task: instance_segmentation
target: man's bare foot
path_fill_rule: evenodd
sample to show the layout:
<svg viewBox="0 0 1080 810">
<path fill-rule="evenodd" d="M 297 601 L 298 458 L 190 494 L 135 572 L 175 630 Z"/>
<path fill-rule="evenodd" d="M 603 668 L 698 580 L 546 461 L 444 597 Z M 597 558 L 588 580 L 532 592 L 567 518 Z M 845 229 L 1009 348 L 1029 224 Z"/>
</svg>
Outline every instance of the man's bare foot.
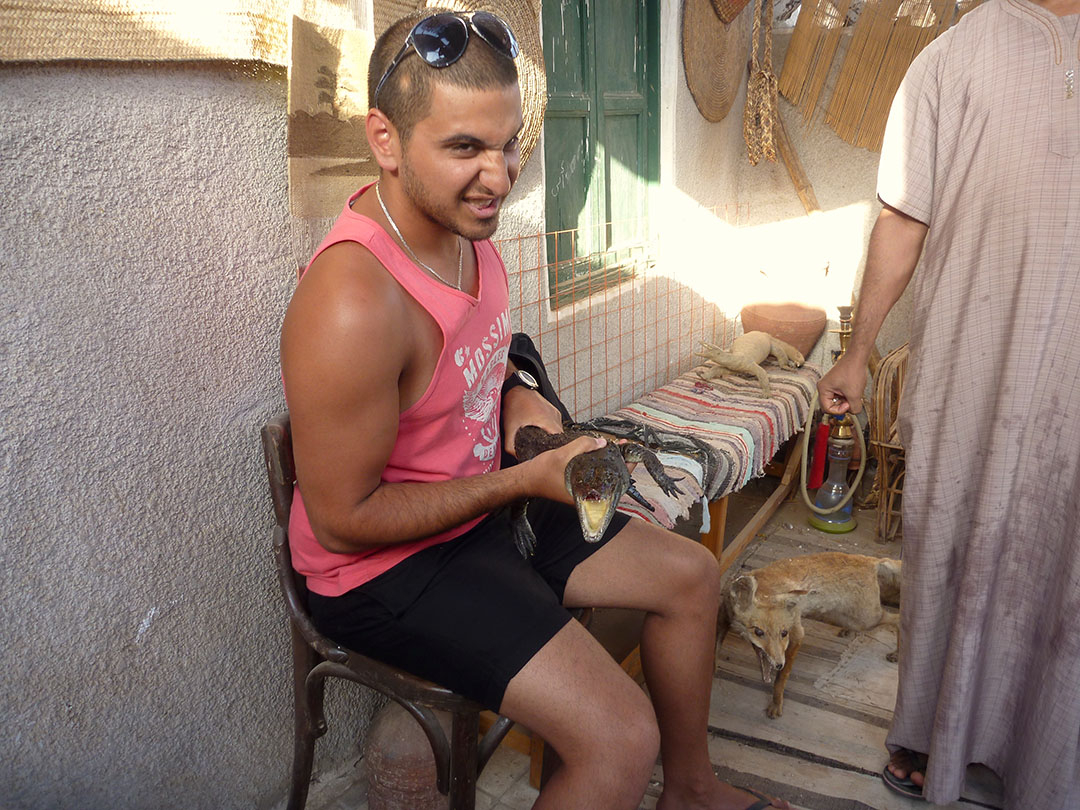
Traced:
<svg viewBox="0 0 1080 810">
<path fill-rule="evenodd" d="M 676 797 L 674 789 L 665 789 L 656 806 L 656 810 L 765 810 L 765 808 L 778 808 L 782 810 L 790 810 L 790 805 L 784 800 L 771 798 L 752 790 L 738 787 L 716 780 L 706 795 L 697 795 L 690 797 Z"/>
<path fill-rule="evenodd" d="M 922 787 L 924 783 L 925 775 L 926 759 L 924 755 L 905 749 L 899 749 L 891 755 L 887 768 L 892 774 L 902 780 L 907 778 L 916 785 Z"/>
</svg>

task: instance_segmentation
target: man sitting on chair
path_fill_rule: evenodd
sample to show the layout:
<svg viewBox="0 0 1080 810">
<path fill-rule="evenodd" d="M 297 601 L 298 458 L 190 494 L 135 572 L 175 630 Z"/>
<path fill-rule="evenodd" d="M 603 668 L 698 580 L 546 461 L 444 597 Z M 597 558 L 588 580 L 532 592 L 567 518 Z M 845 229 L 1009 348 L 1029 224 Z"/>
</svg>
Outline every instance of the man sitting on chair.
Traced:
<svg viewBox="0 0 1080 810">
<path fill-rule="evenodd" d="M 569 458 L 603 444 L 588 437 L 500 470 L 500 449 L 513 453 L 516 430 L 527 423 L 560 432 L 559 412 L 519 377 L 507 358 L 510 335 L 507 273 L 491 242 L 501 207 L 519 173 L 522 108 L 515 64 L 518 44 L 508 26 L 492 13 L 446 13 L 398 21 L 379 38 L 371 58 L 366 133 L 381 179 L 355 193 L 304 273 L 284 318 L 281 347 L 298 481 L 290 529 L 294 566 L 307 578 L 312 616 L 323 633 L 352 649 L 446 686 L 521 723 L 553 746 L 563 762 L 542 791 L 535 808 L 637 808 L 662 749 L 665 784 L 659 810 L 788 807 L 717 781 L 707 754 L 707 722 L 720 585 L 717 561 L 702 546 L 643 522 L 617 515 L 600 543 L 585 544 L 562 477 Z M 566 609 L 579 606 L 628 607 L 646 611 L 640 651 L 652 702 Z M 527 561 L 513 546 L 506 505 L 527 496 L 539 546 Z"/>
</svg>

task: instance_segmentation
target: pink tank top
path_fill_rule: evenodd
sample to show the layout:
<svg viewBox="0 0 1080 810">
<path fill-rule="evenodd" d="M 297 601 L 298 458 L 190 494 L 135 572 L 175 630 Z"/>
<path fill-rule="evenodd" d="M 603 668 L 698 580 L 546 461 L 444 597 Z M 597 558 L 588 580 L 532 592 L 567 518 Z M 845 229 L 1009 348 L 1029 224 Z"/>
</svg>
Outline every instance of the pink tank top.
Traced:
<svg viewBox="0 0 1080 810">
<path fill-rule="evenodd" d="M 397 440 L 381 479 L 386 482 L 433 482 L 477 475 L 498 469 L 501 446 L 499 424 L 500 392 L 505 373 L 510 337 L 507 273 L 491 240 L 473 243 L 479 271 L 478 298 L 441 284 L 415 265 L 385 230 L 370 218 L 354 213 L 349 205 L 371 185 L 355 193 L 314 255 L 341 241 L 355 241 L 371 251 L 409 294 L 429 312 L 441 329 L 445 343 L 429 386 L 419 400 L 400 415 Z M 482 516 L 440 534 L 420 540 L 378 547 L 352 555 L 327 552 L 315 538 L 297 485 L 290 520 L 290 541 L 294 568 L 305 577 L 312 592 L 336 597 L 378 576 L 412 554 L 433 545 L 451 540 L 478 524 Z"/>
</svg>

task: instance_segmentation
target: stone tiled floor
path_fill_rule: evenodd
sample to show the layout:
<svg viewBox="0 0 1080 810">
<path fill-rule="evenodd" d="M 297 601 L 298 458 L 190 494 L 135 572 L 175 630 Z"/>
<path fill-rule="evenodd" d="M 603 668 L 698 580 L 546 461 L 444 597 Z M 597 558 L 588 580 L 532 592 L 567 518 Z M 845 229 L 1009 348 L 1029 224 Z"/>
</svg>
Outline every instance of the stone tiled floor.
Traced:
<svg viewBox="0 0 1080 810">
<path fill-rule="evenodd" d="M 507 748 L 499 748 L 478 780 L 477 810 L 530 810 L 539 792 L 529 785 L 529 756 Z M 368 810 L 366 779 L 362 762 L 358 760 L 347 764 L 330 773 L 319 776 L 312 783 L 307 810 Z"/>
<path fill-rule="evenodd" d="M 480 777 L 478 784 L 478 795 L 477 806 L 478 810 L 530 810 L 539 792 L 529 785 L 529 756 L 507 749 L 499 749 Z"/>
<path fill-rule="evenodd" d="M 530 810 L 539 792 L 529 784 L 529 757 L 508 748 L 499 748 L 479 778 L 476 805 L 477 810 Z M 307 810 L 368 810 L 365 779 L 362 764 L 358 760 L 313 781 Z M 654 810 L 661 786 L 662 770 L 658 765 L 652 782 L 640 806 L 640 810 Z"/>
</svg>

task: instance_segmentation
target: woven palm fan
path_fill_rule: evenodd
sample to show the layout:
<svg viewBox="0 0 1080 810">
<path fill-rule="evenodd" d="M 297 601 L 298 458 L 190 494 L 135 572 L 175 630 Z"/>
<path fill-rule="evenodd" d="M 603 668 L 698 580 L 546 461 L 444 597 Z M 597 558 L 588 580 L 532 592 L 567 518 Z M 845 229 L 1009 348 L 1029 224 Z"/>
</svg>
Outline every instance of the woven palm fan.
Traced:
<svg viewBox="0 0 1080 810">
<path fill-rule="evenodd" d="M 521 51 L 516 61 L 522 98 L 523 127 L 520 137 L 522 166 L 526 162 L 536 146 L 542 130 L 547 100 L 546 74 L 540 32 L 539 7 L 529 0 L 495 0 L 491 2 L 471 0 L 422 0 L 418 2 L 404 2 L 400 0 L 376 0 L 374 8 L 375 35 L 379 35 L 392 22 L 414 11 L 425 8 L 437 8 L 461 11 L 490 11 L 507 22 L 517 38 Z"/>
<path fill-rule="evenodd" d="M 803 0 L 802 7 L 788 48 L 779 82 L 779 92 L 802 111 L 804 118 L 809 121 L 816 110 L 817 103 L 830 71 L 852 0 Z"/>
<path fill-rule="evenodd" d="M 682 55 L 686 82 L 696 105 L 705 119 L 711 122 L 719 122 L 727 115 L 740 89 L 746 64 L 750 18 L 749 13 L 737 13 L 730 24 L 725 23 L 718 14 L 712 0 L 684 0 L 682 23 Z M 731 13 L 735 7 L 727 3 L 725 13 Z"/>
<path fill-rule="evenodd" d="M 825 116 L 826 122 L 849 143 L 876 151 L 880 150 L 891 101 L 910 64 L 923 48 L 982 0 L 866 0 L 852 32 Z M 812 120 L 841 42 L 852 0 L 805 0 L 790 43 L 778 89 L 787 99 L 800 108 L 806 121 Z"/>
</svg>

